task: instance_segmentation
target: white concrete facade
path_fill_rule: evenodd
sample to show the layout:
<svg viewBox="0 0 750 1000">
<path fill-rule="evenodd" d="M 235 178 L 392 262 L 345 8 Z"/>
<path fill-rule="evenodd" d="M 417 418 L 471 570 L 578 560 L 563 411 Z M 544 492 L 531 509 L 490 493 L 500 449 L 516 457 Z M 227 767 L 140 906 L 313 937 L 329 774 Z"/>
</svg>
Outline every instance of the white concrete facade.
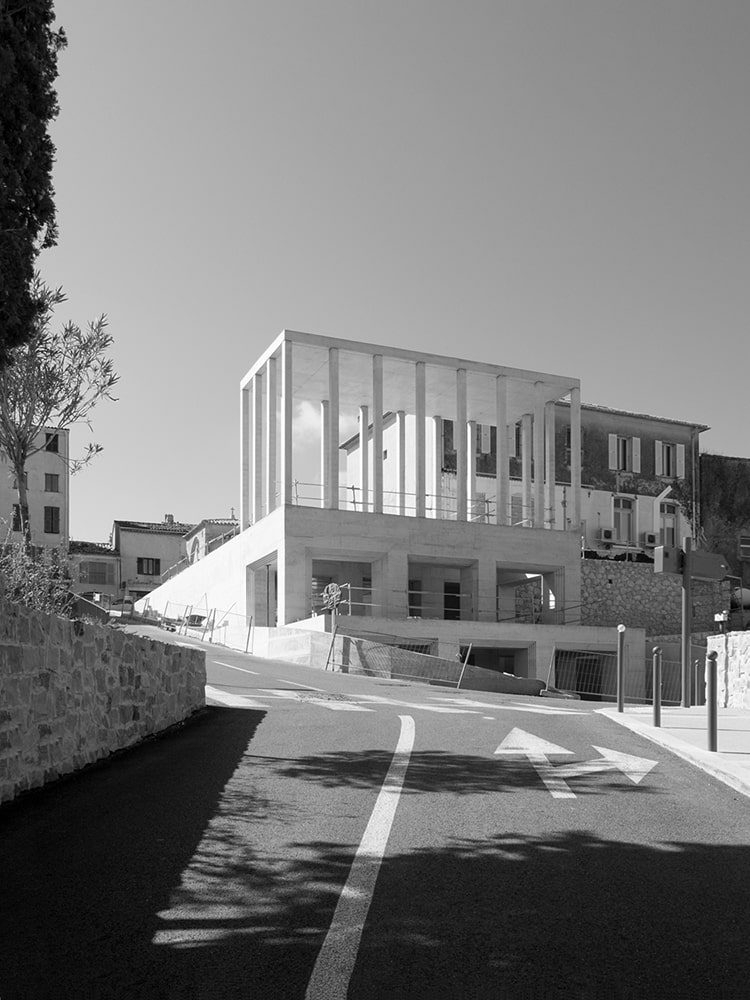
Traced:
<svg viewBox="0 0 750 1000">
<path fill-rule="evenodd" d="M 555 488 L 555 403 L 563 400 L 569 413 L 572 454 L 580 457 L 580 389 L 576 379 L 287 331 L 275 340 L 241 382 L 241 514 L 239 535 L 151 592 L 148 603 L 155 611 L 201 606 L 260 629 L 306 622 L 323 610 L 322 591 L 331 584 L 341 589 L 340 626 L 354 634 L 387 634 L 395 641 L 425 641 L 436 654 L 454 656 L 470 645 L 497 652 L 498 663 L 512 659 L 516 673 L 546 678 L 552 647 L 615 648 L 616 636 L 580 626 L 580 556 L 581 460 L 573 458 L 565 517 L 559 517 Z M 492 485 L 496 501 L 488 515 L 482 471 L 473 442 L 494 450 Z M 456 460 L 451 484 L 444 471 L 444 432 L 450 424 Z M 524 442 L 521 480 L 512 480 L 509 465 L 516 452 L 516 426 Z M 357 441 L 347 460 L 345 441 Z"/>
</svg>

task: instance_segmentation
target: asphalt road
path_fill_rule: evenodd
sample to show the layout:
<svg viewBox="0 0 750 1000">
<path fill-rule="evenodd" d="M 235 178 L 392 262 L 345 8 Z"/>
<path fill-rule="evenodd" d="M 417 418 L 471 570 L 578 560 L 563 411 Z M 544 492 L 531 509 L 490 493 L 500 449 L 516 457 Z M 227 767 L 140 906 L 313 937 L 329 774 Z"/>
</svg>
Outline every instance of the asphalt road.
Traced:
<svg viewBox="0 0 750 1000">
<path fill-rule="evenodd" d="M 750 801 L 581 703 L 493 695 L 326 673 L 209 647 L 209 709 L 181 729 L 0 811 L 0 1000 L 299 998 L 318 1000 L 389 998 L 746 998 L 750 993 L 750 950 L 746 945 L 750 896 Z"/>
</svg>

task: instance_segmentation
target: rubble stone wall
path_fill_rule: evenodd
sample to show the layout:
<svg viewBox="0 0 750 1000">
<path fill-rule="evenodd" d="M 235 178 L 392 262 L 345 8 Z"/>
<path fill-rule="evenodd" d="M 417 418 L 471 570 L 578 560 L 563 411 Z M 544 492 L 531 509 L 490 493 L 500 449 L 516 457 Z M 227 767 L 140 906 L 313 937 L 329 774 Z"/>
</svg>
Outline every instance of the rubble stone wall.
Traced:
<svg viewBox="0 0 750 1000">
<path fill-rule="evenodd" d="M 645 628 L 647 635 L 681 634 L 682 578 L 676 574 L 654 573 L 652 564 L 620 561 L 583 559 L 581 563 L 582 625 L 613 627 L 621 623 L 627 626 Z M 713 631 L 715 627 L 714 614 L 729 607 L 729 583 L 694 580 L 693 585 L 693 632 Z"/>
<path fill-rule="evenodd" d="M 720 707 L 750 709 L 750 632 L 745 631 L 711 636 L 708 640 L 708 651 L 717 651 L 717 702 Z"/>
<path fill-rule="evenodd" d="M 24 790 L 38 787 L 132 745 L 183 720 L 205 704 L 205 654 L 200 650 L 170 645 L 103 626 L 56 618 L 7 601 L 0 593 L 0 802 L 11 800 Z"/>
</svg>

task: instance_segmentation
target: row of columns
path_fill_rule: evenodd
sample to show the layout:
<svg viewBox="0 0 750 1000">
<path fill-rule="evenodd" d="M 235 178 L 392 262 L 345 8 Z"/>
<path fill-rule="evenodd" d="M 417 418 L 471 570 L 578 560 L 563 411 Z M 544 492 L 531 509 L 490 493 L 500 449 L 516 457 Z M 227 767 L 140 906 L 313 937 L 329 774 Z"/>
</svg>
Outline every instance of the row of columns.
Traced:
<svg viewBox="0 0 750 1000">
<path fill-rule="evenodd" d="M 243 389 L 241 425 L 242 449 L 242 520 L 244 528 L 274 510 L 278 504 L 292 502 L 292 439 L 293 417 L 292 380 L 292 343 L 284 340 L 279 356 L 271 356 Z M 555 402 L 544 399 L 544 382 L 535 383 L 533 411 L 521 415 L 522 519 L 526 525 L 555 527 Z M 364 510 L 383 513 L 383 355 L 372 356 L 372 463 L 370 459 L 370 413 L 367 404 L 359 407 L 360 440 L 359 471 Z M 453 434 L 457 457 L 457 519 L 466 521 L 476 502 L 476 421 L 468 419 L 467 369 L 456 370 L 456 417 Z M 327 509 L 339 508 L 339 350 L 328 348 L 328 398 L 321 401 L 321 468 L 323 489 L 322 502 Z M 506 375 L 495 378 L 495 408 L 497 464 L 496 479 L 497 524 L 509 524 L 510 493 L 509 470 L 510 448 L 506 429 L 508 424 Z M 415 438 L 412 458 L 415 487 L 415 515 L 426 516 L 426 363 L 415 361 Z M 580 390 L 571 388 L 571 441 L 572 525 L 580 524 Z M 407 469 L 405 411 L 397 411 L 399 513 L 405 514 Z M 442 452 L 441 417 L 435 417 L 433 493 L 438 497 L 442 491 Z M 532 472 L 532 454 L 538 457 Z M 277 469 L 277 451 L 281 458 Z"/>
</svg>

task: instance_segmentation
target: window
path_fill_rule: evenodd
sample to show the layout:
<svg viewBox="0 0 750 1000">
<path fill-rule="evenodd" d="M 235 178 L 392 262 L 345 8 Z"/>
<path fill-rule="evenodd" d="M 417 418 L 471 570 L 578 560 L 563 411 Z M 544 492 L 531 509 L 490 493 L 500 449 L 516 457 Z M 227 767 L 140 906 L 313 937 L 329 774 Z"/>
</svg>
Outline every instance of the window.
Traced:
<svg viewBox="0 0 750 1000">
<path fill-rule="evenodd" d="M 565 428 L 565 467 L 570 469 L 572 461 L 572 452 L 571 448 L 572 430 L 570 426 Z M 583 437 L 584 435 L 583 428 L 581 428 L 580 435 L 581 446 L 580 444 L 581 466 L 583 463 Z"/>
<path fill-rule="evenodd" d="M 623 544 L 632 544 L 634 539 L 634 500 L 623 497 L 614 497 L 614 514 L 613 521 L 616 543 Z"/>
<path fill-rule="evenodd" d="M 19 504 L 14 504 L 13 507 L 12 530 L 16 532 L 22 531 L 23 527 L 21 515 L 21 508 Z M 23 512 L 24 516 L 23 520 L 28 524 L 28 507 L 24 505 Z"/>
<path fill-rule="evenodd" d="M 59 492 L 59 475 L 46 473 L 45 476 L 45 492 Z"/>
<path fill-rule="evenodd" d="M 640 473 L 641 469 L 640 438 L 636 437 L 625 437 L 614 434 L 609 434 L 609 469 L 616 471 L 623 471 Z"/>
<path fill-rule="evenodd" d="M 57 453 L 59 452 L 59 437 L 57 433 L 45 432 L 45 450 L 50 452 Z"/>
<path fill-rule="evenodd" d="M 672 502 L 660 502 L 660 544 L 669 548 L 677 548 L 677 527 L 678 505 Z"/>
<path fill-rule="evenodd" d="M 52 506 L 44 506 L 44 532 L 48 534 L 60 534 L 60 508 Z"/>
<path fill-rule="evenodd" d="M 750 535 L 739 535 L 739 558 L 742 560 L 750 560 Z"/>
<path fill-rule="evenodd" d="M 140 575 L 154 576 L 161 575 L 160 564 L 160 559 L 143 557 L 137 557 L 137 573 Z"/>
<path fill-rule="evenodd" d="M 656 440 L 655 445 L 655 475 L 670 478 L 684 478 L 685 472 L 685 445 Z"/>
<path fill-rule="evenodd" d="M 460 582 L 444 581 L 444 612 L 443 616 L 444 620 L 460 620 L 461 614 Z"/>
<path fill-rule="evenodd" d="M 95 585 L 110 585 L 114 584 L 114 565 L 110 562 L 99 560 L 89 560 L 81 562 L 79 570 L 79 581 L 82 583 L 89 583 Z"/>
</svg>

